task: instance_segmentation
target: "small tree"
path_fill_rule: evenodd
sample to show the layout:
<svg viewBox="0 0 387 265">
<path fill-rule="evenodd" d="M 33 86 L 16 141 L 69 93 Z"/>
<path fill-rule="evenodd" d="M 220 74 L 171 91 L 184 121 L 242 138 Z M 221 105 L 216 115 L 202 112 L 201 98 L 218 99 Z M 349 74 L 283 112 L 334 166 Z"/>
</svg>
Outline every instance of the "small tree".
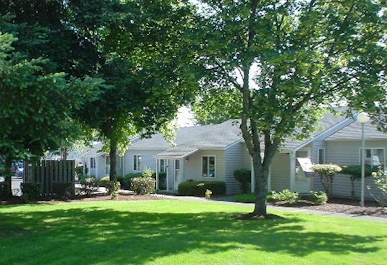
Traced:
<svg viewBox="0 0 387 265">
<path fill-rule="evenodd" d="M 251 184 L 251 171 L 246 169 L 238 169 L 234 171 L 234 177 L 240 184 L 240 186 L 242 193 L 248 193 L 248 189 L 250 184 Z"/>
<path fill-rule="evenodd" d="M 374 195 L 375 200 L 382 206 L 386 207 L 387 205 L 387 172 L 383 170 L 379 170 L 378 172 L 372 172 L 372 176 L 374 177 L 375 184 L 376 184 L 378 189 L 382 192 L 383 195 L 379 197 L 375 197 Z"/>
<path fill-rule="evenodd" d="M 354 181 L 357 180 L 361 179 L 361 165 L 352 165 L 348 166 L 342 166 L 342 170 L 341 173 L 344 174 L 350 175 L 351 184 L 352 188 L 351 193 L 352 197 L 355 197 L 355 194 Z M 372 170 L 370 166 L 366 166 L 365 169 L 365 176 L 369 176 L 372 174 Z"/>
<path fill-rule="evenodd" d="M 342 171 L 342 169 L 340 166 L 333 164 L 318 164 L 312 166 L 311 169 L 320 175 L 320 180 L 323 186 L 325 191 L 328 195 L 332 195 L 332 190 L 334 177 L 337 173 Z"/>
</svg>

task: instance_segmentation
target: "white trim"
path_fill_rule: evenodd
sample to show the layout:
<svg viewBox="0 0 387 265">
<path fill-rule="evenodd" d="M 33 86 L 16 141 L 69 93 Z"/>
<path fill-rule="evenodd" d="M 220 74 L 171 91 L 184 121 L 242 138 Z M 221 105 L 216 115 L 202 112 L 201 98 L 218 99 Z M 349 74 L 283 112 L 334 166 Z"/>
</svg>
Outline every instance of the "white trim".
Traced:
<svg viewBox="0 0 387 265">
<path fill-rule="evenodd" d="M 142 155 L 140 154 L 133 154 L 132 158 L 132 163 L 133 171 L 138 171 L 139 173 L 142 169 L 141 161 L 142 159 Z"/>
<path fill-rule="evenodd" d="M 322 164 L 325 164 L 326 162 L 326 148 L 324 147 L 318 147 L 317 150 L 317 161 L 316 161 L 319 165 L 320 163 L 320 150 L 323 150 L 324 156 L 322 160 Z"/>
<path fill-rule="evenodd" d="M 216 179 L 217 177 L 217 171 L 216 166 L 217 168 L 216 156 L 214 155 L 202 155 L 201 158 L 201 177 L 205 179 Z M 210 163 L 209 162 L 209 158 L 213 157 L 214 159 L 214 176 L 212 177 L 210 176 L 203 176 L 203 158 L 206 157 L 208 158 L 207 173 L 207 175 L 209 175 L 209 167 Z"/>
</svg>

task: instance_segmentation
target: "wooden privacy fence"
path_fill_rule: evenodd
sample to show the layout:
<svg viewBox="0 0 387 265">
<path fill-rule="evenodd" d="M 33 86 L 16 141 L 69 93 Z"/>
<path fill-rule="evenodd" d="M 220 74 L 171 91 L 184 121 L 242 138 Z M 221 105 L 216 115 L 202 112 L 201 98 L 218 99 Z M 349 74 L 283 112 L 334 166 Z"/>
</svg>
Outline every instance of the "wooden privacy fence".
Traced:
<svg viewBox="0 0 387 265">
<path fill-rule="evenodd" d="M 54 196 L 54 183 L 58 182 L 67 183 L 71 183 L 74 191 L 75 181 L 75 160 L 43 160 L 35 164 L 29 161 L 25 162 L 24 173 L 24 182 L 29 183 L 41 183 L 42 193 L 43 196 Z"/>
</svg>

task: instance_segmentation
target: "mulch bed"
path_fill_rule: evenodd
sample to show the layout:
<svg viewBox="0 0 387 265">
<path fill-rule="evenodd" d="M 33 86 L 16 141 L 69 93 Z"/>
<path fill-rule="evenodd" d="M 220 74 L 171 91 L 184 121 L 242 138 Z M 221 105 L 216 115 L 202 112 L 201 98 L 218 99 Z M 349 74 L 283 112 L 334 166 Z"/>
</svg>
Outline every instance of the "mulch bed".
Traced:
<svg viewBox="0 0 387 265">
<path fill-rule="evenodd" d="M 348 214 L 355 215 L 364 215 L 380 217 L 387 218 L 387 207 L 382 207 L 373 201 L 366 201 L 364 207 L 361 207 L 359 201 L 357 200 L 341 198 L 330 198 L 328 203 L 320 205 L 316 205 L 309 201 L 305 200 L 300 200 L 297 204 L 293 205 L 286 205 L 276 204 L 277 206 L 283 206 L 308 209 L 313 210 L 331 212 Z"/>
<path fill-rule="evenodd" d="M 278 206 L 282 206 L 307 209 L 319 211 L 323 211 L 356 215 L 366 215 L 387 218 L 387 207 L 381 207 L 376 202 L 368 201 L 365 202 L 365 207 L 359 206 L 359 201 L 355 200 L 338 198 L 331 198 L 326 204 L 320 205 L 316 205 L 306 200 L 300 200 L 296 205 L 287 205 L 279 203 L 275 204 Z M 47 200 L 41 200 L 33 203 L 48 203 L 71 202 L 107 201 L 112 200 L 110 196 L 104 193 L 100 194 L 85 196 L 78 195 L 64 200 L 51 199 Z M 122 201 L 151 200 L 163 200 L 167 198 L 160 195 L 138 195 L 131 193 L 125 193 L 118 196 L 117 200 Z M 6 201 L 0 201 L 0 205 L 9 204 L 19 204 L 23 203 L 20 197 L 13 197 Z M 251 219 L 253 216 L 239 216 L 240 219 Z M 258 219 L 262 217 L 254 217 Z"/>
</svg>

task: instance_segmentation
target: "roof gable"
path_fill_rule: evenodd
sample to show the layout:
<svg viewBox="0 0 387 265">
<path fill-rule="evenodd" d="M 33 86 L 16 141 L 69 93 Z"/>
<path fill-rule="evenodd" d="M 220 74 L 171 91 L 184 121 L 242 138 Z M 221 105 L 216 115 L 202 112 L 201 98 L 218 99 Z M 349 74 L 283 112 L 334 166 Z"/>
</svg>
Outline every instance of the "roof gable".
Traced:
<svg viewBox="0 0 387 265">
<path fill-rule="evenodd" d="M 362 130 L 362 125 L 354 119 L 351 119 L 351 123 L 349 124 L 344 128 L 339 131 L 336 132 L 324 140 L 329 141 L 336 141 L 361 140 Z M 364 124 L 364 139 L 367 140 L 387 140 L 387 134 L 384 133 L 378 130 L 376 126 L 370 122 L 368 122 Z"/>
</svg>

